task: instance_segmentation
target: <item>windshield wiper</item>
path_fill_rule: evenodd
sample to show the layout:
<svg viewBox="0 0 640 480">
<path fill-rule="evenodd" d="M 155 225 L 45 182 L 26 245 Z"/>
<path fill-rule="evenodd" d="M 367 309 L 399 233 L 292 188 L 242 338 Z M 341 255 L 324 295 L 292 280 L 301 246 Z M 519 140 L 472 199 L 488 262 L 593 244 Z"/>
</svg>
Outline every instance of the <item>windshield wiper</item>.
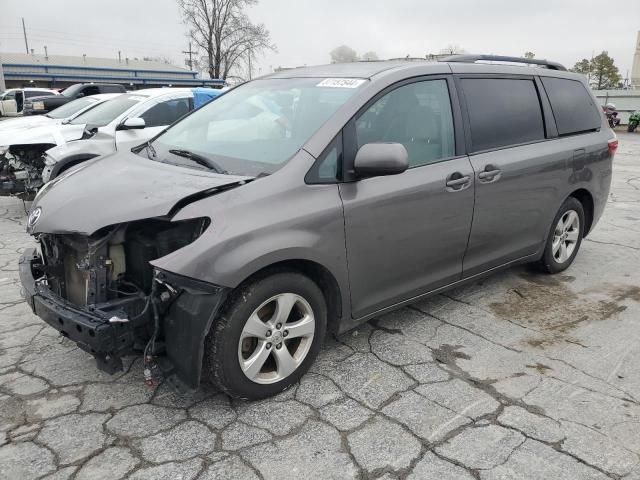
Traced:
<svg viewBox="0 0 640 480">
<path fill-rule="evenodd" d="M 190 151 L 181 149 L 168 149 L 169 153 L 185 158 L 187 158 L 198 164 L 206 167 L 218 173 L 223 174 L 227 174 L 228 172 L 222 168 L 222 167 L 212 160 L 200 155 Z"/>
</svg>

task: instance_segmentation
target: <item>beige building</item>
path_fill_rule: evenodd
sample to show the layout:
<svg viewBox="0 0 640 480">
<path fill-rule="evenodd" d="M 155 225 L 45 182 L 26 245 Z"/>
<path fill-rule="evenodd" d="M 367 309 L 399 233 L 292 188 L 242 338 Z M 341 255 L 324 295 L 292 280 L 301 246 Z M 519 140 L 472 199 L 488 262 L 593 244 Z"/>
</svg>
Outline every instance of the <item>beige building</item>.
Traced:
<svg viewBox="0 0 640 480">
<path fill-rule="evenodd" d="M 636 46 L 633 63 L 631 75 L 631 84 L 637 87 L 635 88 L 640 88 L 640 32 L 639 30 L 636 42 Z"/>
</svg>

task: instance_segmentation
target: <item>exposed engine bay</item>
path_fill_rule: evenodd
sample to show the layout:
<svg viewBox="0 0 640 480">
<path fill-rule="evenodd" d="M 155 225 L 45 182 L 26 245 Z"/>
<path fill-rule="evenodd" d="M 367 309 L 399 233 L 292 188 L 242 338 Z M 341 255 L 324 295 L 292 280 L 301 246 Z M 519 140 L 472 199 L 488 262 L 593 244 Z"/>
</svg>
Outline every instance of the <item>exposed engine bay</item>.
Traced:
<svg viewBox="0 0 640 480">
<path fill-rule="evenodd" d="M 50 144 L 39 144 L 33 145 L 11 145 L 8 150 L 0 153 L 0 196 L 18 195 L 28 198 L 32 198 L 43 183 L 41 174 L 44 168 L 44 152 L 54 146 Z"/>
<path fill-rule="evenodd" d="M 176 222 L 161 218 L 136 221 L 103 228 L 90 236 L 75 234 L 37 234 L 42 256 L 34 255 L 29 263 L 35 282 L 36 293 L 58 304 L 63 301 L 65 311 L 52 317 L 49 312 L 39 313 L 48 323 L 59 322 L 55 326 L 62 334 L 77 342 L 79 346 L 95 356 L 100 368 L 110 373 L 122 369 L 122 357 L 135 352 L 144 352 L 145 376 L 146 383 L 153 383 L 160 374 L 156 360 L 166 353 L 174 361 L 171 366 L 186 385 L 196 387 L 199 380 L 199 367 L 196 380 L 193 366 L 200 360 L 184 352 L 197 350 L 195 340 L 202 341 L 203 333 L 220 298 L 218 288 L 207 285 L 200 287 L 194 280 L 155 270 L 149 262 L 184 247 L 199 237 L 209 224 L 208 217 Z M 68 310 L 78 313 L 76 317 L 69 317 Z M 35 299 L 33 309 L 38 312 Z"/>
</svg>

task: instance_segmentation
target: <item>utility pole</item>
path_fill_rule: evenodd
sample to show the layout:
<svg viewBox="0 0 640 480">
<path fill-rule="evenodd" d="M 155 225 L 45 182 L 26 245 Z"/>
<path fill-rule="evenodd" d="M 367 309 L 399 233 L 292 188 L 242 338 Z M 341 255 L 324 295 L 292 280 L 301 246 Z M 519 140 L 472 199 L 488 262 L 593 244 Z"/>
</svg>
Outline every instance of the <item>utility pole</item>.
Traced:
<svg viewBox="0 0 640 480">
<path fill-rule="evenodd" d="M 6 86 L 5 81 L 2 63 L 1 46 L 0 48 L 0 93 L 5 91 L 6 90 Z"/>
<path fill-rule="evenodd" d="M 187 53 L 189 56 L 188 65 L 191 71 L 192 69 L 193 71 L 193 64 L 192 55 L 197 52 L 193 51 L 192 50 L 192 45 L 190 41 L 189 43 L 189 47 L 188 51 L 182 51 L 182 53 L 186 55 Z"/>
<path fill-rule="evenodd" d="M 22 24 L 24 37 L 26 52 L 28 56 L 29 53 L 29 49 L 28 45 L 27 36 L 24 18 L 22 18 Z"/>
<path fill-rule="evenodd" d="M 48 59 L 48 50 L 46 44 L 44 47 L 45 55 L 45 59 L 49 60 Z"/>
<path fill-rule="evenodd" d="M 121 52 L 119 49 L 118 54 L 118 60 L 120 64 L 121 62 Z"/>
</svg>

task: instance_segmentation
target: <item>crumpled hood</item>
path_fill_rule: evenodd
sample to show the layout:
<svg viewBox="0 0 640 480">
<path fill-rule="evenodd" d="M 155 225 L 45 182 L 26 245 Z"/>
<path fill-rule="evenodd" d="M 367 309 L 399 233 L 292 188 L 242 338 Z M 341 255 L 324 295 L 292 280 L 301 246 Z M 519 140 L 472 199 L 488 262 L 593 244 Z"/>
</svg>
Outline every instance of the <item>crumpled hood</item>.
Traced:
<svg viewBox="0 0 640 480">
<path fill-rule="evenodd" d="M 219 174 L 152 161 L 128 151 L 116 153 L 87 162 L 46 184 L 33 201 L 32 210 L 41 209 L 39 217 L 33 226 L 29 226 L 29 233 L 74 233 L 91 234 L 104 227 L 120 223 L 167 215 L 178 202 L 186 197 L 214 188 L 242 183 L 253 178 Z"/>
<path fill-rule="evenodd" d="M 60 124 L 62 120 L 49 118 L 43 115 L 34 115 L 32 116 L 16 117 L 3 120 L 0 124 L 0 132 L 3 133 L 9 131 L 29 129 L 38 126 Z"/>
<path fill-rule="evenodd" d="M 85 125 L 57 124 L 46 124 L 42 125 L 38 125 L 33 128 L 21 129 L 0 130 L 0 146 L 36 144 L 53 144 L 60 145 L 70 141 L 77 140 L 82 137 Z"/>
</svg>

